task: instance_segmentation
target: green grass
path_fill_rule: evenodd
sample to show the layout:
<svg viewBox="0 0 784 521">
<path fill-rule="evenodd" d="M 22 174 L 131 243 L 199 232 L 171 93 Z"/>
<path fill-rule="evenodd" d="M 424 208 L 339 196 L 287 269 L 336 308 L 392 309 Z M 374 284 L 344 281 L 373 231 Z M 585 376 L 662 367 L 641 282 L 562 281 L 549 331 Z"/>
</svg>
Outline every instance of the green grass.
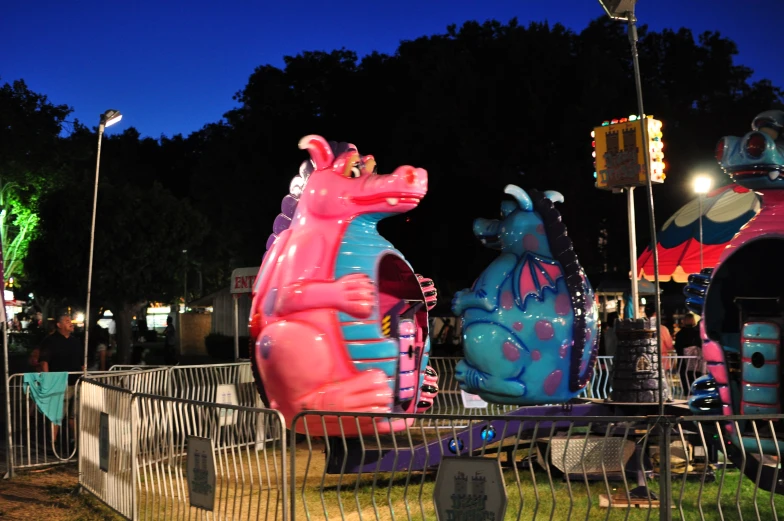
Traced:
<svg viewBox="0 0 784 521">
<path fill-rule="evenodd" d="M 287 457 L 287 471 L 296 481 L 295 499 L 297 519 L 324 520 L 328 519 L 367 520 L 436 519 L 432 498 L 437 473 L 405 472 L 338 476 L 324 474 L 325 458 L 320 445 L 314 444 L 309 463 L 307 448 L 301 444 L 297 451 L 294 470 Z M 599 507 L 599 497 L 609 493 L 604 481 L 585 483 L 582 479 L 566 482 L 562 477 L 553 475 L 551 480 L 542 468 L 535 464 L 533 476 L 530 469 L 504 469 L 503 473 L 508 499 L 505 519 L 540 520 L 659 520 L 659 508 Z M 716 470 L 715 481 L 701 486 L 699 478 L 692 478 L 684 484 L 682 475 L 673 475 L 672 491 L 675 505 L 671 512 L 674 520 L 722 520 L 774 519 L 770 493 L 758 490 L 755 507 L 753 482 L 735 470 Z M 277 488 L 277 475 L 274 468 L 263 464 L 262 453 L 244 452 L 242 456 L 224 461 L 223 472 L 216 484 L 215 512 L 221 519 L 282 519 L 283 491 Z M 181 458 L 172 469 L 162 464 L 158 469 L 166 472 L 148 473 L 138 489 L 140 519 L 169 519 L 179 516 L 196 515 L 198 511 L 187 506 L 187 485 L 181 480 L 178 485 L 170 477 L 179 468 L 184 475 L 184 462 Z M 775 496 L 776 515 L 784 521 L 784 496 Z M 626 491 L 623 481 L 609 481 L 610 495 Z M 656 479 L 649 482 L 650 491 L 658 494 L 659 484 Z M 276 456 L 280 465 L 280 453 L 268 451 L 269 462 Z M 721 514 L 717 507 L 721 483 Z M 520 461 L 527 451 L 519 451 L 516 458 Z M 739 493 L 740 515 L 735 504 Z M 636 483 L 628 481 L 628 489 L 634 488 Z"/>
</svg>

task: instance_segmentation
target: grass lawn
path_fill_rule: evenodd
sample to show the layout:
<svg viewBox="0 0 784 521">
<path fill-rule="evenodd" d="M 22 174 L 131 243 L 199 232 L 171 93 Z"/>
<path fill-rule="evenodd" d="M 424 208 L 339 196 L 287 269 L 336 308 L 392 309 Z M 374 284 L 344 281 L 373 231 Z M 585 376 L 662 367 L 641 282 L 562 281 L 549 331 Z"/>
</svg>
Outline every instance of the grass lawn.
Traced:
<svg viewBox="0 0 784 521">
<path fill-rule="evenodd" d="M 339 476 L 323 474 L 324 462 L 323 447 L 315 445 L 309 462 L 307 446 L 300 443 L 296 456 L 296 519 L 382 519 L 436 519 L 432 499 L 436 473 L 405 472 L 372 474 Z M 604 508 L 599 506 L 599 495 L 609 493 L 604 482 L 565 481 L 560 477 L 549 480 L 546 472 L 535 465 L 533 477 L 529 469 L 504 469 L 504 478 L 509 499 L 505 519 L 542 520 L 658 520 L 659 508 Z M 21 473 L 13 480 L 0 483 L 0 519 L 40 520 L 104 520 L 121 519 L 90 495 L 77 493 L 78 475 L 74 464 L 42 471 Z M 242 451 L 217 461 L 222 473 L 216 484 L 215 519 L 282 519 L 283 494 L 276 485 L 278 474 L 273 465 L 273 453 L 268 451 L 266 465 L 262 453 Z M 676 506 L 672 511 L 673 519 L 706 520 L 774 519 L 770 493 L 759 491 L 756 499 L 759 515 L 755 509 L 753 483 L 734 470 L 716 471 L 716 481 L 701 488 L 699 480 L 687 482 L 681 497 L 682 476 L 673 476 L 673 490 Z M 138 493 L 140 519 L 204 519 L 196 509 L 187 507 L 187 483 L 176 475 L 184 476 L 184 459 L 180 459 L 173 468 L 161 466 L 141 477 Z M 775 496 L 777 518 L 784 520 L 784 497 Z M 625 491 L 623 481 L 610 481 L 610 494 Z M 717 504 L 719 484 L 723 475 L 720 513 Z M 658 481 L 649 482 L 652 491 L 658 492 Z M 739 494 L 741 504 L 740 513 L 735 505 Z"/>
</svg>

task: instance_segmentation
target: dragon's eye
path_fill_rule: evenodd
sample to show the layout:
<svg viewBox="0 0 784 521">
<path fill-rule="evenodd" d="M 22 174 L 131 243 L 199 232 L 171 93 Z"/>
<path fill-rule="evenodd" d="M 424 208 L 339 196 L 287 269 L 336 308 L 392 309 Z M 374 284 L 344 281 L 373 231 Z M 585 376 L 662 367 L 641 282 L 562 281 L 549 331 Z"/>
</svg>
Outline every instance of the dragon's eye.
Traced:
<svg viewBox="0 0 784 521">
<path fill-rule="evenodd" d="M 780 134 L 779 130 L 776 128 L 772 127 L 768 126 L 770 127 L 766 127 L 760 128 L 760 132 L 762 132 L 766 134 L 772 138 L 775 141 L 779 138 Z"/>
<path fill-rule="evenodd" d="M 347 159 L 345 165 L 343 169 L 343 176 L 350 178 L 357 178 L 361 176 L 361 163 L 358 155 L 355 154 Z"/>
<path fill-rule="evenodd" d="M 367 174 L 377 174 L 377 165 L 375 160 L 371 158 L 370 157 L 363 165 L 363 171 Z"/>
</svg>

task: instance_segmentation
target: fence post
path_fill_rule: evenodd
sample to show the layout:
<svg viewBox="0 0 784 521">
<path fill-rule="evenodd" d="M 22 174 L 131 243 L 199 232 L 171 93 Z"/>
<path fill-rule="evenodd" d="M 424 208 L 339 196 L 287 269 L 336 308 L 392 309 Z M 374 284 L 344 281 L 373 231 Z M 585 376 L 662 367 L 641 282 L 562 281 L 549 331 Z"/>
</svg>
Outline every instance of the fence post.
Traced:
<svg viewBox="0 0 784 521">
<path fill-rule="evenodd" d="M 660 480 L 659 502 L 660 508 L 660 521 L 672 521 L 672 488 L 671 465 L 671 423 L 670 418 L 661 416 L 657 420 L 659 424 L 660 434 Z"/>
<path fill-rule="evenodd" d="M 7 324 L 4 319 L 2 327 L 3 342 L 4 364 L 4 381 L 6 400 L 6 420 L 7 460 L 8 468 L 6 476 L 9 479 L 14 477 L 13 444 L 12 421 L 11 405 L 10 382 L 9 366 L 8 345 Z"/>
<path fill-rule="evenodd" d="M 132 393 L 130 404 L 130 412 L 131 416 L 130 420 L 131 438 L 131 490 L 132 512 L 132 521 L 138 521 L 138 506 L 137 473 L 138 453 L 139 423 L 137 418 L 138 414 L 138 402 L 136 393 Z"/>
</svg>

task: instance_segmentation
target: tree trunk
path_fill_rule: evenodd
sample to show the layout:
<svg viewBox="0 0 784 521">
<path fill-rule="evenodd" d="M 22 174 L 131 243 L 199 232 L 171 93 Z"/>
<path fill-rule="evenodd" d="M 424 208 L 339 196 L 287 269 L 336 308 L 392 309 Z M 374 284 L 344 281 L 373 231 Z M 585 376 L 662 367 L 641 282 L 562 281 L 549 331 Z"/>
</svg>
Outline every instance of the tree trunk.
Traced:
<svg viewBox="0 0 784 521">
<path fill-rule="evenodd" d="M 132 347 L 132 333 L 131 322 L 134 315 L 133 309 L 129 306 L 113 307 L 112 309 L 116 326 L 116 337 L 118 353 L 118 362 L 121 364 L 131 364 Z M 114 309 L 119 309 L 115 313 Z"/>
</svg>

